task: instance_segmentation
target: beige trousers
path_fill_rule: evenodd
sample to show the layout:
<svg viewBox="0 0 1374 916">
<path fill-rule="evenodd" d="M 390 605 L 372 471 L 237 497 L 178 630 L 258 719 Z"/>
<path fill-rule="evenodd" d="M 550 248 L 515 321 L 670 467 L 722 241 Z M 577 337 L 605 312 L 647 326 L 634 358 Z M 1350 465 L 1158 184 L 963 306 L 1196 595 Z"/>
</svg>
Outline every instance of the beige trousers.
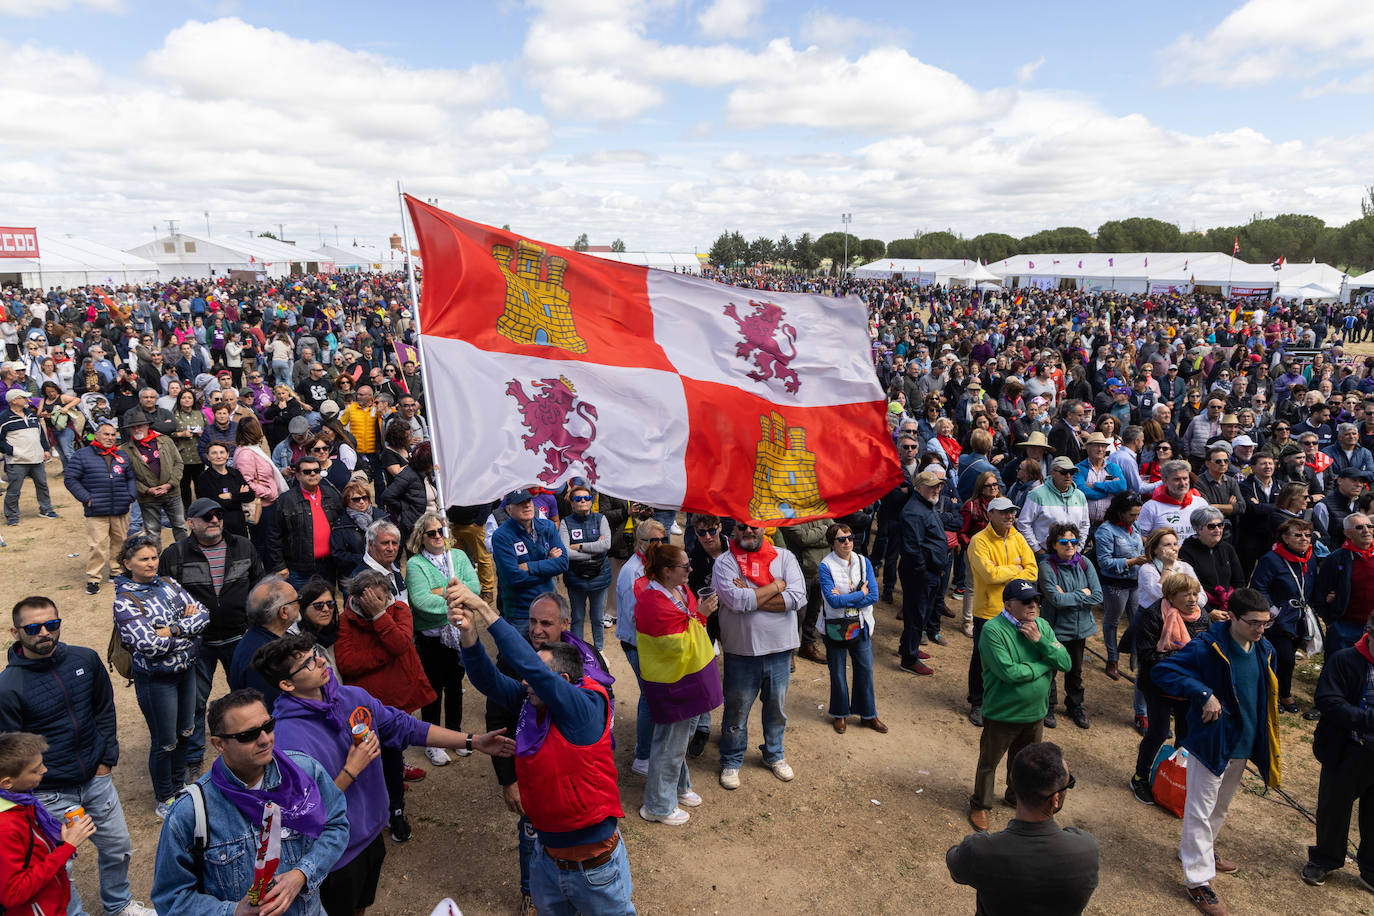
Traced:
<svg viewBox="0 0 1374 916">
<path fill-rule="evenodd" d="M 89 557 L 86 569 L 86 577 L 88 582 L 100 582 L 105 574 L 107 563 L 111 563 L 124 544 L 130 520 L 129 513 L 118 516 L 107 516 L 85 517 L 85 529 L 88 542 Z"/>
</svg>

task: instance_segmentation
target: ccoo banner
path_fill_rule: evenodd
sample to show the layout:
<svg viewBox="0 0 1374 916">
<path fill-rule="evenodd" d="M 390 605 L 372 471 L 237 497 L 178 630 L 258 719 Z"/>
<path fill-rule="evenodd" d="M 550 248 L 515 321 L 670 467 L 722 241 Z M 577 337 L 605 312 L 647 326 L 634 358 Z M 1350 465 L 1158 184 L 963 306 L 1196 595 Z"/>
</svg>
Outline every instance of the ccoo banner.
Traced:
<svg viewBox="0 0 1374 916">
<path fill-rule="evenodd" d="M 39 258 L 39 252 L 35 228 L 0 227 L 0 258 Z"/>
</svg>

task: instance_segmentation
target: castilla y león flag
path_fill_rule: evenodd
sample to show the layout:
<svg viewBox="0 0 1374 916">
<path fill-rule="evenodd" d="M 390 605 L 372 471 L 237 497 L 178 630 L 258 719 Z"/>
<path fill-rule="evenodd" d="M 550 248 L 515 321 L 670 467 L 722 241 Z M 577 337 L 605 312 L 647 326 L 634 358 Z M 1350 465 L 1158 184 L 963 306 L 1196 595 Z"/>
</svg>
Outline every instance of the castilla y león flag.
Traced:
<svg viewBox="0 0 1374 916">
<path fill-rule="evenodd" d="M 420 310 L 421 343 L 444 498 L 450 504 L 476 505 L 533 482 L 552 488 L 580 476 L 607 495 L 774 525 L 846 515 L 872 502 L 903 479 L 885 422 L 885 402 L 870 364 L 865 308 L 859 300 L 741 289 L 690 276 L 611 261 L 532 241 L 452 215 L 406 196 L 425 268 Z"/>
</svg>

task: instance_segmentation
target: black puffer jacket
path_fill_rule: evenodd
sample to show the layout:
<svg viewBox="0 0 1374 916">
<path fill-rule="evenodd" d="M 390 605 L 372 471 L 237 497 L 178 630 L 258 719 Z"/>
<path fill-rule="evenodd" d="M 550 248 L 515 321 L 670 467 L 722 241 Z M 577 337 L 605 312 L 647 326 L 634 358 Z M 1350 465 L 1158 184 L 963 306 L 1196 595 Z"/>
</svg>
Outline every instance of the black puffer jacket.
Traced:
<svg viewBox="0 0 1374 916">
<path fill-rule="evenodd" d="M 119 753 L 116 718 L 111 682 L 104 664 L 93 649 L 59 643 L 53 654 L 44 659 L 30 659 L 22 655 L 17 644 L 10 647 L 5 668 L 0 673 L 0 731 L 25 731 L 42 735 L 50 746 L 44 756 L 48 769 L 38 788 L 51 791 L 83 785 L 94 777 L 99 766 L 117 766 Z"/>
</svg>

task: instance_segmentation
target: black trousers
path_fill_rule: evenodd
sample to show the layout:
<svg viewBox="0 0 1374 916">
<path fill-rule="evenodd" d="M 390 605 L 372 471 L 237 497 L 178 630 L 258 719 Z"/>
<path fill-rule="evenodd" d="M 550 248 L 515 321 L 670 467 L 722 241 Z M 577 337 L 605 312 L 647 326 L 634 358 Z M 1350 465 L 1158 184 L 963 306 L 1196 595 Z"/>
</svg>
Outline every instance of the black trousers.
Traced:
<svg viewBox="0 0 1374 916">
<path fill-rule="evenodd" d="M 927 621 L 929 591 L 927 569 L 909 555 L 902 555 L 899 561 L 898 569 L 903 592 L 902 601 L 903 626 L 900 647 L 902 665 L 911 665 L 919 659 L 917 655 Z"/>
<path fill-rule="evenodd" d="M 1139 745 L 1136 766 L 1136 776 L 1144 780 L 1149 780 L 1151 766 L 1169 731 L 1170 719 L 1172 714 L 1175 735 L 1174 747 L 1181 745 L 1187 734 L 1187 716 L 1190 704 L 1186 701 L 1170 699 L 1154 691 L 1144 690 L 1148 722 L 1147 730 Z"/>
<path fill-rule="evenodd" d="M 1280 699 L 1292 696 L 1292 680 L 1296 659 L 1296 637 L 1287 633 L 1270 629 L 1265 635 L 1275 650 L 1275 665 L 1278 684 L 1278 695 Z"/>
<path fill-rule="evenodd" d="M 405 765 L 402 749 L 382 745 L 379 762 L 382 767 L 384 779 L 387 790 L 390 816 L 404 813 L 405 804 L 404 793 L 404 769 Z"/>
<path fill-rule="evenodd" d="M 422 721 L 436 725 L 440 724 L 440 710 L 446 704 L 443 727 L 456 731 L 462 731 L 462 687 L 465 673 L 460 654 L 444 645 L 439 637 L 416 633 L 415 638 L 417 652 L 430 685 L 437 695 L 436 700 L 420 709 Z"/>
<path fill-rule="evenodd" d="M 1357 853 L 1357 862 L 1360 873 L 1366 880 L 1374 879 L 1374 751 L 1350 740 L 1339 759 L 1323 765 L 1320 774 L 1316 816 L 1316 845 L 1309 847 L 1308 858 L 1312 864 L 1333 869 L 1342 867 L 1345 861 L 1350 821 L 1355 803 L 1359 804 L 1359 825 L 1361 841 Z"/>
<path fill-rule="evenodd" d="M 1071 711 L 1082 706 L 1084 698 L 1083 677 L 1083 661 L 1086 643 L 1085 639 L 1061 640 L 1071 659 L 1071 668 L 1065 675 L 1065 709 Z M 1058 672 L 1051 672 L 1048 711 L 1053 712 L 1058 700 Z"/>
</svg>

